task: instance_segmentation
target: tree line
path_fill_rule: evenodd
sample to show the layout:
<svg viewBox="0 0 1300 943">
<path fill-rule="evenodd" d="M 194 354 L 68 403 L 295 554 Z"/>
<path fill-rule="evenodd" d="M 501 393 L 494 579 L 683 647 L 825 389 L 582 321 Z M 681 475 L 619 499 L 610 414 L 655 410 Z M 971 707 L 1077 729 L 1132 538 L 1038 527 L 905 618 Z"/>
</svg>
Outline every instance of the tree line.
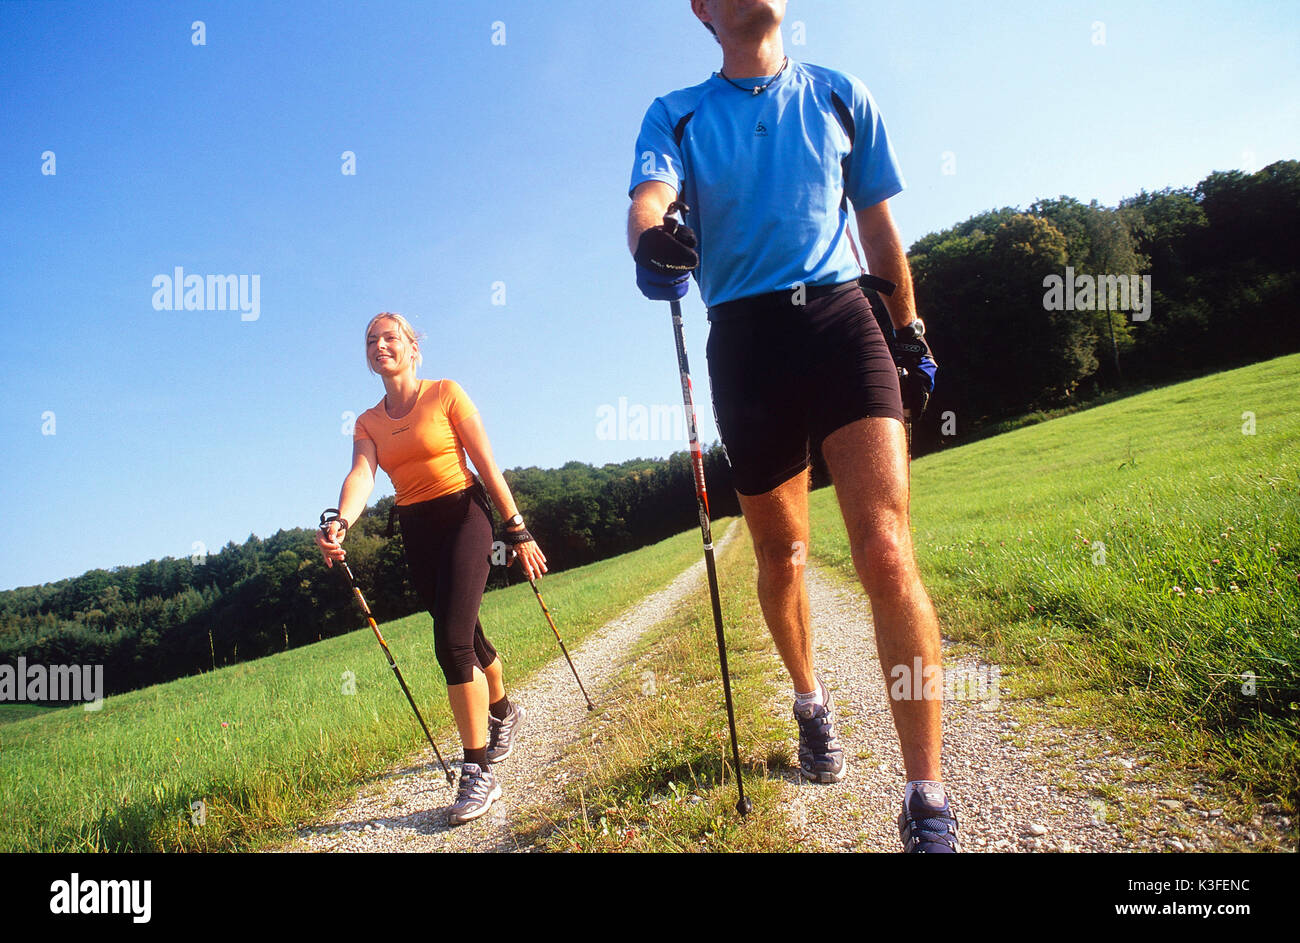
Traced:
<svg viewBox="0 0 1300 943">
<path fill-rule="evenodd" d="M 909 251 L 919 312 L 923 314 L 940 369 L 931 407 L 915 432 L 918 452 L 964 441 L 974 432 L 1024 414 L 1089 399 L 1101 393 L 1168 382 L 1300 350 L 1300 268 L 1300 161 L 1280 161 L 1254 173 L 1216 171 L 1193 187 L 1138 193 L 1112 208 L 1064 197 L 982 213 L 952 228 L 922 237 Z M 1096 288 L 1080 305 L 1056 306 L 1048 281 L 1067 274 Z M 1114 288 L 1134 287 L 1129 275 L 1150 295 L 1147 311 L 1116 310 Z"/>
<path fill-rule="evenodd" d="M 1214 172 L 1194 187 L 1138 194 L 1111 208 L 1064 197 L 984 213 L 915 242 L 909 254 L 917 297 L 940 368 L 931 407 L 914 432 L 916 454 L 958 443 L 1013 418 L 1127 388 L 1153 385 L 1299 350 L 1300 162 L 1284 160 L 1255 173 Z M 307 644 L 363 625 L 343 580 L 323 567 L 309 527 L 228 545 L 202 560 L 166 558 L 0 593 L 0 664 L 15 664 L 19 656 L 45 664 L 104 664 L 107 693 L 120 692 Z M 664 459 L 640 459 L 597 467 L 573 461 L 558 469 L 518 468 L 505 473 L 516 500 L 556 571 L 637 549 L 696 525 L 694 483 L 687 452 Z M 400 538 L 384 538 L 391 497 L 382 499 L 355 524 L 347 539 L 350 564 L 380 622 L 419 611 L 420 604 L 407 582 Z M 704 459 L 714 517 L 740 513 L 724 452 L 715 444 Z M 495 567 L 489 585 L 503 585 L 507 572 Z M 825 470 L 817 465 L 814 483 L 826 483 Z"/>
<path fill-rule="evenodd" d="M 293 648 L 365 626 L 344 578 L 324 567 L 310 527 L 279 531 L 265 540 L 253 536 L 201 558 L 166 558 L 135 566 L 92 570 L 72 579 L 0 592 L 0 664 L 16 664 L 20 655 L 35 664 L 103 664 L 106 694 L 118 693 Z M 504 473 L 531 531 L 545 550 L 551 572 L 566 569 L 633 550 L 689 529 L 698 522 L 689 454 L 680 451 L 665 459 L 640 459 L 597 467 L 573 461 L 558 469 L 521 468 Z M 392 496 L 379 500 L 350 529 L 345 542 L 349 564 L 379 622 L 422 610 L 407 577 L 400 533 L 385 537 Z M 715 517 L 740 513 L 721 446 L 705 450 L 705 467 Z M 516 568 L 493 567 L 490 587 L 521 579 Z"/>
</svg>

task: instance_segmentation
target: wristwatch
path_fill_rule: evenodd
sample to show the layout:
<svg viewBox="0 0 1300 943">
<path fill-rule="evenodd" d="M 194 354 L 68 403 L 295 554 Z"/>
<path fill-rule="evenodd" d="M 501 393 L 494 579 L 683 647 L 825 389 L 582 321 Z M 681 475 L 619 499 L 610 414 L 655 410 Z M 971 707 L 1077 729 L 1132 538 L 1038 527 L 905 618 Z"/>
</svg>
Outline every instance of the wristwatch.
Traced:
<svg viewBox="0 0 1300 943">
<path fill-rule="evenodd" d="M 923 322 L 918 316 L 906 325 L 900 328 L 895 328 L 896 337 L 907 339 L 919 339 L 925 334 L 925 327 Z"/>
<path fill-rule="evenodd" d="M 517 513 L 504 522 L 504 526 L 508 528 L 515 528 L 523 525 L 524 520 L 521 514 Z"/>
</svg>

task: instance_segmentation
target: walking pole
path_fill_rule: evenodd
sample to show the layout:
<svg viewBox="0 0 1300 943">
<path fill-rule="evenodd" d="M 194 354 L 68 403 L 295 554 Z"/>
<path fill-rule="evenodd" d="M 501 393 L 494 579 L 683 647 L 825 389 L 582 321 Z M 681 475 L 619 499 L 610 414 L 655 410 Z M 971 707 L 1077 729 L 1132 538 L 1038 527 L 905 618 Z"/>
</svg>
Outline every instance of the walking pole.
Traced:
<svg viewBox="0 0 1300 943">
<path fill-rule="evenodd" d="M 567 661 L 587 705 L 588 711 L 594 711 L 594 705 L 587 694 L 565 645 L 552 618 L 549 610 L 543 600 L 533 577 L 525 572 L 534 593 Z M 481 481 L 475 476 L 475 488 L 488 507 L 493 507 L 491 499 Z M 509 587 L 509 565 L 508 562 L 505 571 L 506 583 Z M 512 549 L 510 560 L 518 557 L 518 552 Z M 525 569 L 521 558 L 520 569 Z"/>
<path fill-rule="evenodd" d="M 536 581 L 532 576 L 527 576 L 528 580 L 547 620 L 565 657 L 586 702 L 588 711 L 593 711 L 595 708 L 582 683 L 571 658 L 557 628 L 549 610 L 540 594 Z"/>
<path fill-rule="evenodd" d="M 913 416 L 910 406 L 904 404 L 903 411 L 908 464 L 909 484 L 910 482 L 910 466 L 912 459 L 912 450 Z M 906 368 L 902 367 L 897 368 L 901 390 L 901 388 L 908 374 Z"/>
<path fill-rule="evenodd" d="M 745 797 L 728 667 L 710 522 L 701 448 L 698 434 L 687 355 L 684 341 L 681 309 L 679 301 L 670 301 L 687 428 L 689 439 L 706 568 L 709 584 L 731 744 L 738 792 L 737 811 L 743 816 L 752 811 L 752 803 Z M 667 216 L 680 209 L 685 213 L 685 206 L 678 201 L 668 207 Z"/>
<path fill-rule="evenodd" d="M 858 282 L 864 290 L 868 290 L 890 297 L 896 289 L 895 284 L 885 279 L 864 272 Z M 882 334 L 888 343 L 893 334 L 893 327 L 883 302 L 879 304 L 872 302 L 872 310 Z M 905 402 L 903 410 L 907 452 L 909 467 L 909 480 L 912 453 L 913 414 L 909 405 Z M 907 368 L 900 366 L 896 366 L 901 391 L 908 374 Z M 850 243 L 857 258 L 857 248 L 850 235 Z"/>
<path fill-rule="evenodd" d="M 348 566 L 344 560 L 339 560 L 351 588 L 367 619 L 369 625 L 382 648 L 390 666 L 408 700 L 433 751 L 446 776 L 447 781 L 454 784 L 456 778 L 443 759 L 434 740 L 398 667 Z M 321 513 L 320 529 L 327 534 L 329 523 L 339 523 L 346 532 L 347 524 L 336 508 L 331 508 Z"/>
</svg>

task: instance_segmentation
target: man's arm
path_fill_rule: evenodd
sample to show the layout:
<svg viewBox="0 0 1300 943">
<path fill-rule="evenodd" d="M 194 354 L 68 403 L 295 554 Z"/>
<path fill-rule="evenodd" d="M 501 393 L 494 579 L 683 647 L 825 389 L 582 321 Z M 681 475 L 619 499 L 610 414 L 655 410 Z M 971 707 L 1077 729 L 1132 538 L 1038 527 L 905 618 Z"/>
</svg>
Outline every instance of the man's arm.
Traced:
<svg viewBox="0 0 1300 943">
<path fill-rule="evenodd" d="M 883 299 L 893 324 L 900 328 L 911 322 L 916 316 L 910 270 L 899 232 L 893 220 L 887 200 L 855 212 L 869 273 L 894 283 L 897 287 L 893 295 Z"/>
<path fill-rule="evenodd" d="M 659 180 L 649 180 L 640 184 L 633 193 L 628 220 L 628 243 L 630 252 L 635 253 L 641 234 L 648 229 L 663 224 L 666 211 L 671 202 L 676 199 L 677 194 L 673 187 Z"/>
</svg>

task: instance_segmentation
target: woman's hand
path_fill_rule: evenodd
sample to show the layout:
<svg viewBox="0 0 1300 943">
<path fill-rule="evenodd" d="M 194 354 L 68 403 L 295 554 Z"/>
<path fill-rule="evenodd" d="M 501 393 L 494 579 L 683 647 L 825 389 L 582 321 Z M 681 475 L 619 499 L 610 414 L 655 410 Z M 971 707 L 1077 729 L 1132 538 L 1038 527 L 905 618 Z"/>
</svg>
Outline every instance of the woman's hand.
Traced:
<svg viewBox="0 0 1300 943">
<path fill-rule="evenodd" d="M 546 559 L 535 540 L 531 540 L 513 546 L 514 558 L 519 560 L 521 568 L 530 580 L 547 572 Z"/>
<path fill-rule="evenodd" d="M 334 560 L 345 560 L 346 553 L 341 544 L 347 532 L 336 521 L 332 521 L 327 524 L 325 529 L 318 529 L 315 533 L 315 540 L 322 553 L 325 562 L 328 567 L 332 568 Z"/>
</svg>

